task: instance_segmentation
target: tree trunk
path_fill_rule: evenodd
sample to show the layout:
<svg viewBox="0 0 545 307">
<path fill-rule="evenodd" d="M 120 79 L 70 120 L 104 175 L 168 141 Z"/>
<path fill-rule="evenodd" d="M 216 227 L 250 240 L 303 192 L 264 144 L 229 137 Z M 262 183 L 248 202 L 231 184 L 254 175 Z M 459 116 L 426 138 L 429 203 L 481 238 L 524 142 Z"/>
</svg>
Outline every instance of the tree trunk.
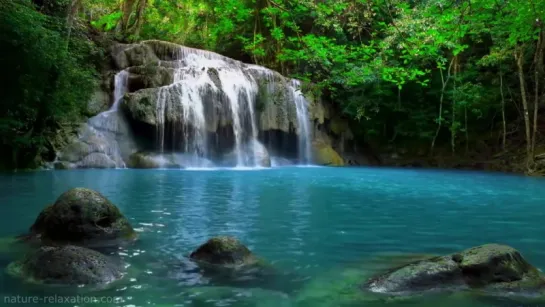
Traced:
<svg viewBox="0 0 545 307">
<path fill-rule="evenodd" d="M 145 10 L 147 6 L 147 1 L 149 0 L 140 0 L 138 3 L 134 26 L 132 31 L 131 31 L 133 35 L 139 36 L 141 28 L 143 24 L 145 18 L 144 17 Z"/>
<path fill-rule="evenodd" d="M 67 27 L 67 32 L 66 49 L 68 50 L 74 20 L 79 8 L 81 0 L 72 0 L 68 8 L 66 23 Z"/>
<path fill-rule="evenodd" d="M 440 71 L 442 86 L 439 104 L 438 126 L 437 127 L 436 132 L 434 136 L 431 144 L 430 153 L 432 156 L 435 146 L 436 140 L 439 134 L 440 130 L 442 126 L 442 117 L 445 91 L 449 81 L 451 74 L 451 69 L 454 62 L 454 56 L 453 58 L 450 62 L 449 67 L 447 71 L 447 76 L 445 80 L 443 69 L 440 69 Z"/>
<path fill-rule="evenodd" d="M 122 20 L 121 18 L 122 24 L 122 31 L 124 32 L 128 29 L 129 25 L 130 17 L 132 13 L 134 5 L 136 2 L 136 0 L 126 0 L 123 2 L 122 9 Z"/>
<path fill-rule="evenodd" d="M 457 76 L 458 62 L 458 58 L 457 56 L 455 57 L 454 70 L 453 88 L 452 103 L 452 108 L 451 113 L 452 111 L 451 133 L 451 148 L 453 156 L 455 152 L 455 147 L 456 131 L 457 127 L 456 126 L 456 99 L 457 91 L 456 93 L 457 87 Z"/>
<path fill-rule="evenodd" d="M 500 64 L 500 86 L 501 102 L 502 122 L 503 127 L 502 144 L 502 148 L 505 152 L 506 146 L 506 127 L 505 108 L 505 101 L 503 89 L 503 74 L 502 69 Z"/>
<path fill-rule="evenodd" d="M 468 154 L 469 150 L 469 138 L 467 114 L 467 105 L 464 105 L 464 112 L 465 130 L 466 146 L 465 151 L 466 155 Z"/>
<path fill-rule="evenodd" d="M 531 154 L 533 158 L 535 155 L 535 150 L 536 140 L 538 125 L 537 121 L 538 117 L 539 102 L 540 96 L 540 85 L 539 81 L 541 76 L 540 76 L 543 69 L 543 49 L 545 49 L 545 42 L 543 38 L 543 31 L 540 31 L 537 42 L 535 55 L 534 62 L 535 85 L 534 102 L 533 127 L 532 141 L 531 148 Z"/>
<path fill-rule="evenodd" d="M 531 142 L 531 131 L 529 114 L 528 107 L 527 95 L 525 82 L 524 69 L 524 47 L 520 46 L 516 48 L 514 55 L 516 60 L 518 73 L 519 77 L 520 89 L 523 107 L 523 111 L 525 123 L 525 130 L 527 147 L 527 159 L 526 163 L 528 169 L 533 162 L 532 149 Z"/>
</svg>

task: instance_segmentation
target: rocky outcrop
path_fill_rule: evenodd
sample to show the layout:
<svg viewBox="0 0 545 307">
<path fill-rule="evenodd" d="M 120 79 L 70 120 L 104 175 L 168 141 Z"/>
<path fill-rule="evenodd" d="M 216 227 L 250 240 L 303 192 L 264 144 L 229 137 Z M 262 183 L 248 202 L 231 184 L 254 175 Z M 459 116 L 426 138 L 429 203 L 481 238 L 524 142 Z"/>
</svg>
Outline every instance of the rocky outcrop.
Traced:
<svg viewBox="0 0 545 307">
<path fill-rule="evenodd" d="M 62 247 L 42 247 L 35 251 L 30 253 L 21 260 L 11 263 L 7 269 L 8 273 L 16 277 L 21 278 L 28 282 L 67 285 L 94 285 L 107 284 L 122 278 L 124 269 L 122 265 L 114 261 L 106 256 L 95 251 L 80 247 L 67 245 Z"/>
<path fill-rule="evenodd" d="M 313 155 L 315 163 L 326 166 L 343 166 L 344 162 L 343 158 L 329 145 L 321 141 L 315 141 L 313 144 Z"/>
<path fill-rule="evenodd" d="M 30 229 L 31 234 L 39 237 L 44 244 L 72 244 L 95 247 L 114 245 L 134 239 L 136 235 L 128 221 L 121 213 L 118 208 L 102 195 L 95 191 L 83 188 L 74 188 L 62 194 L 54 204 L 43 209 Z"/>
<path fill-rule="evenodd" d="M 209 265 L 217 265 L 227 267 L 235 267 L 256 264 L 258 259 L 251 253 L 251 251 L 238 240 L 236 238 L 224 236 L 218 236 L 220 237 L 215 237 L 209 240 L 191 253 L 190 258 L 195 261 Z"/>
<path fill-rule="evenodd" d="M 96 116 L 89 119 L 87 123 L 83 124 L 79 129 L 77 136 L 59 153 L 55 162 L 55 167 L 63 169 L 68 168 L 116 168 L 125 167 L 125 161 L 134 150 L 136 146 L 133 140 L 131 132 L 122 114 L 113 111 L 111 112 L 103 112 Z"/>
<path fill-rule="evenodd" d="M 371 278 L 365 286 L 369 291 L 398 295 L 402 294 L 411 295 L 424 292 L 448 291 L 468 289 L 479 289 L 486 292 L 495 293 L 522 293 L 545 294 L 545 279 L 538 270 L 526 261 L 518 251 L 508 246 L 493 244 L 489 244 L 468 249 L 459 253 L 429 259 L 412 263 Z"/>
</svg>

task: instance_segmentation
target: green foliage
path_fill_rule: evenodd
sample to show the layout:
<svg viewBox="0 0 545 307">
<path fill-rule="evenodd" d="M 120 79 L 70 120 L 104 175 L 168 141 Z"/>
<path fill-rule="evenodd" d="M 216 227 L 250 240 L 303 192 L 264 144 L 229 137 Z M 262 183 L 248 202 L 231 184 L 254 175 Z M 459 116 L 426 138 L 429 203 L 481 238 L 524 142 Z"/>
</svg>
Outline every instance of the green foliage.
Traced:
<svg viewBox="0 0 545 307">
<path fill-rule="evenodd" d="M 76 12 L 78 22 L 85 23 L 124 41 L 158 39 L 219 52 L 227 56 L 269 67 L 304 82 L 303 91 L 313 97 L 334 101 L 349 118 L 358 135 L 385 145 L 402 142 L 452 147 L 453 152 L 461 142 L 468 146 L 472 135 L 479 136 L 499 127 L 502 109 L 500 89 L 505 90 L 507 120 L 515 125 L 519 122 L 520 80 L 516 74 L 515 52 L 524 56 L 523 78 L 526 83 L 528 97 L 538 97 L 545 89 L 535 91 L 535 73 L 530 73 L 531 69 L 539 70 L 538 38 L 544 31 L 545 1 L 474 0 L 470 1 L 439 0 L 419 1 L 389 0 L 90 0 L 41 0 L 40 14 L 26 1 L 0 0 L 3 4 L 1 26 L 11 29 L 2 34 L 2 41 L 14 46 L 5 62 L 6 72 L 21 77 L 4 81 L 14 88 L 3 112 L 1 130 L 6 143 L 15 142 L 16 138 L 7 140 L 7 131 L 14 129 L 22 136 L 20 144 L 36 139 L 25 137 L 25 131 L 35 133 L 30 124 L 43 116 L 34 114 L 42 106 L 44 114 L 55 121 L 74 118 L 78 113 L 76 100 L 83 101 L 91 82 L 91 68 L 83 64 L 91 49 L 78 42 L 86 40 L 76 36 L 67 41 L 66 12 Z M 38 139 L 54 131 L 40 128 Z M 65 88 L 65 84 L 79 84 L 71 91 Z M 271 95 L 273 102 L 281 99 L 280 95 Z M 258 110 L 265 109 L 261 98 Z M 45 100 L 56 102 L 43 107 Z M 543 80 L 544 71 L 536 72 Z M 498 85 L 500 75 L 503 86 Z M 81 5 L 74 10 L 74 3 Z"/>
<path fill-rule="evenodd" d="M 46 1 L 48 10 L 53 16 L 44 15 L 38 12 L 30 1 L 20 0 L 0 0 L 0 43 L 3 47 L 0 63 L 3 71 L 0 75 L 3 92 L 0 110 L 0 169 L 26 168 L 39 166 L 40 155 L 45 154 L 52 148 L 56 134 L 61 127 L 77 121 L 85 107 L 94 85 L 94 70 L 87 62 L 93 54 L 91 44 L 75 30 L 69 42 L 63 25 L 64 19 L 55 17 L 57 7 Z"/>
</svg>

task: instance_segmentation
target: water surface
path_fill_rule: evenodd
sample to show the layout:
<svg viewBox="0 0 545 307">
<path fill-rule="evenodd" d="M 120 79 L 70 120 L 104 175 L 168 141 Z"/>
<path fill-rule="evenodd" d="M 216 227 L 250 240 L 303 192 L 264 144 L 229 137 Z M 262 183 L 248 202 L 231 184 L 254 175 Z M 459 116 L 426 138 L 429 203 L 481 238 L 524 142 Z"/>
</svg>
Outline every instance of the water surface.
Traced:
<svg viewBox="0 0 545 307">
<path fill-rule="evenodd" d="M 72 187 L 85 187 L 97 190 L 113 201 L 131 221 L 140 234 L 140 240 L 131 247 L 114 252 L 130 265 L 129 274 L 122 282 L 104 290 L 55 288 L 25 284 L 4 274 L 0 277 L 1 296 L 28 295 L 67 295 L 108 296 L 117 298 L 113 306 L 315 306 L 297 299 L 301 294 L 334 288 L 345 269 L 364 263 L 371 267 L 372 260 L 391 254 L 444 254 L 487 243 L 507 244 L 519 249 L 528 261 L 545 270 L 545 181 L 541 179 L 490 173 L 367 168 L 319 168 L 290 167 L 284 168 L 239 171 L 235 170 L 188 171 L 172 170 L 95 170 L 47 171 L 0 176 L 0 238 L 25 232 L 45 205 L 52 203 L 63 192 Z M 186 258 L 190 252 L 214 235 L 233 235 L 240 239 L 259 256 L 268 260 L 280 274 L 264 280 L 223 280 L 205 276 Z M 464 300 L 463 306 L 521 306 L 509 301 L 478 301 Z M 13 256 L 0 255 L 0 264 L 3 268 L 12 260 Z M 341 303 L 334 300 L 321 302 L 321 306 L 334 307 Z"/>
</svg>

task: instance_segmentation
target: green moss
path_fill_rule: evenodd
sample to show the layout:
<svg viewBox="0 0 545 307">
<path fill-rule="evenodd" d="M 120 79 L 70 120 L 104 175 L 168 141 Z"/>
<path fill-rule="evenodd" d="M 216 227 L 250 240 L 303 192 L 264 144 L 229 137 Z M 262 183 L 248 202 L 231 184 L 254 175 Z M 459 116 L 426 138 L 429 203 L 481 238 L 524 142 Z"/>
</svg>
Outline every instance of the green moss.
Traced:
<svg viewBox="0 0 545 307">
<path fill-rule="evenodd" d="M 31 228 L 31 232 L 36 235 L 40 235 L 43 241 L 52 244 L 61 244 L 66 243 L 81 244 L 85 245 L 87 241 L 91 241 L 95 244 L 102 240 L 107 241 L 121 239 L 134 238 L 135 234 L 133 229 L 128 221 L 122 214 L 119 209 L 106 198 L 98 192 L 89 189 L 81 188 L 74 188 L 62 194 L 57 200 L 54 205 L 46 207 L 39 215 Z"/>
<path fill-rule="evenodd" d="M 320 142 L 316 142 L 313 144 L 314 154 L 314 158 L 316 163 L 321 165 L 332 166 L 344 166 L 344 161 L 342 157 L 330 146 L 326 144 Z"/>
<path fill-rule="evenodd" d="M 339 117 L 335 117 L 331 120 L 330 125 L 330 129 L 334 134 L 339 135 L 340 135 L 345 132 L 349 129 L 348 124 L 347 122 L 343 120 Z"/>
<path fill-rule="evenodd" d="M 235 238 L 226 236 L 219 236 L 211 239 L 202 245 L 189 256 L 194 260 L 199 261 L 214 265 L 221 265 L 226 266 L 234 265 L 236 266 L 254 264 L 257 262 L 257 258 L 253 256 L 250 250 Z"/>
<path fill-rule="evenodd" d="M 21 278 L 27 282 L 36 283 L 71 284 L 75 285 L 86 284 L 97 284 L 108 283 L 123 277 L 123 268 L 120 263 L 114 262 L 109 258 L 95 251 L 81 247 L 71 246 L 63 246 L 61 247 L 42 247 L 28 254 L 21 260 L 13 262 L 7 267 L 7 273 L 15 277 Z"/>
<path fill-rule="evenodd" d="M 128 167 L 133 168 L 141 169 L 158 168 L 160 167 L 160 164 L 156 161 L 143 153 L 135 153 L 130 156 L 128 163 Z"/>
</svg>

